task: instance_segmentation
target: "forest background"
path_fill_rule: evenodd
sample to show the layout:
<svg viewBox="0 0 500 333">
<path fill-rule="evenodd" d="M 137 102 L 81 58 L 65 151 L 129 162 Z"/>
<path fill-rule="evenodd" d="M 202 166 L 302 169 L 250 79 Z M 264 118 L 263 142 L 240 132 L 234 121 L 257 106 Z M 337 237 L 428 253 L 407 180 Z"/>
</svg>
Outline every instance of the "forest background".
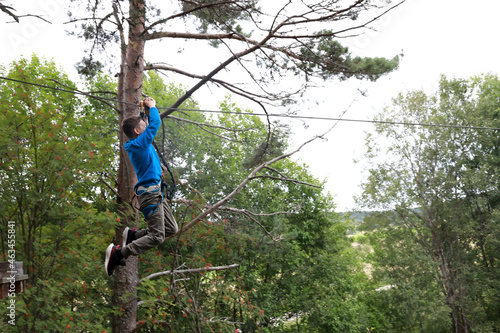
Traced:
<svg viewBox="0 0 500 333">
<path fill-rule="evenodd" d="M 379 125 L 366 141 L 369 174 L 359 201 L 365 208 L 383 211 L 368 217 L 353 238 L 353 222 L 337 211 L 333 198 L 321 190 L 325 182 L 315 178 L 307 166 L 286 158 L 291 146 L 290 126 L 274 122 L 271 137 L 268 125 L 258 117 L 240 113 L 250 111 L 226 96 L 216 109 L 237 113 L 214 117 L 188 112 L 165 123 L 167 154 L 173 164 L 180 187 L 178 200 L 172 203 L 180 222 L 187 226 L 201 213 L 239 187 L 241 180 L 251 180 L 231 201 L 231 207 L 220 207 L 154 252 L 140 258 L 134 298 L 137 307 L 132 326 L 127 308 L 118 307 L 112 291 L 117 287 L 102 275 L 102 248 L 113 239 L 123 221 L 113 184 L 118 171 L 117 114 L 98 101 L 55 90 L 45 90 L 7 81 L 2 86 L 2 116 L 6 125 L 1 136 L 6 155 L 2 157 L 2 249 L 7 253 L 8 220 L 16 221 L 16 250 L 30 275 L 28 291 L 18 297 L 16 327 L 2 325 L 22 331 L 118 331 L 116 324 L 125 316 L 128 329 L 138 331 L 273 331 L 344 332 L 353 331 L 498 332 L 498 236 L 496 163 L 497 141 L 495 132 L 483 127 L 497 128 L 498 80 L 493 74 L 466 79 L 437 79 L 434 91 L 411 91 L 401 94 L 378 116 L 380 120 L 432 123 L 457 126 L 432 129 Z M 55 62 L 34 57 L 17 59 L 3 68 L 1 74 L 13 79 L 72 88 L 76 86 Z M 166 82 L 152 71 L 144 79 L 143 92 L 156 97 L 164 105 L 173 105 L 189 87 Z M 108 75 L 96 73 L 79 88 L 89 91 L 117 91 L 117 81 Z M 274 175 L 248 172 L 263 163 Z M 201 101 L 190 99 L 182 107 L 199 110 Z M 268 148 L 262 153 L 262 139 L 267 137 Z"/>
</svg>

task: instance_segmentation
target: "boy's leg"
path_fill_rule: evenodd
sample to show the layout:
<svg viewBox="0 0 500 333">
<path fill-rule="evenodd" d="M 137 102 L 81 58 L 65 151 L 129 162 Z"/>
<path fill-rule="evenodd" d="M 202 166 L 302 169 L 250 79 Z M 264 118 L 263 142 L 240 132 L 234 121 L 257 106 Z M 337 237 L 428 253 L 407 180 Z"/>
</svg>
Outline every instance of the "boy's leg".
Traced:
<svg viewBox="0 0 500 333">
<path fill-rule="evenodd" d="M 135 255 L 135 256 L 163 243 L 165 237 L 164 214 L 162 214 L 161 193 L 160 191 L 153 193 L 144 193 L 138 196 L 138 201 L 142 212 L 147 206 L 159 204 L 158 205 L 155 212 L 148 218 L 146 220 L 148 227 L 146 231 L 142 230 L 138 231 L 139 235 L 136 234 L 136 240 L 122 248 L 122 253 L 125 259 L 126 258 L 131 255 Z"/>
<path fill-rule="evenodd" d="M 136 228 L 129 229 L 131 228 L 127 227 L 126 227 L 123 232 L 122 237 L 122 247 L 124 247 L 129 244 L 133 242 L 133 241 L 146 235 L 147 233 L 147 228 L 145 229 L 140 229 L 136 230 Z"/>
<path fill-rule="evenodd" d="M 174 235 L 178 232 L 178 226 L 169 206 L 165 199 L 163 199 L 162 203 L 162 207 L 164 214 L 165 237 L 169 236 Z M 147 229 L 140 229 L 134 231 L 134 240 L 142 237 L 146 235 L 148 231 Z M 160 209 L 160 205 L 159 204 L 158 209 Z"/>
<path fill-rule="evenodd" d="M 169 236 L 174 235 L 178 232 L 178 226 L 169 206 L 165 199 L 164 201 L 163 199 L 163 205 L 164 216 L 165 236 Z"/>
<path fill-rule="evenodd" d="M 147 227 L 146 229 L 140 229 L 135 231 L 135 238 L 138 239 L 146 235 L 148 231 Z"/>
<path fill-rule="evenodd" d="M 121 252 L 121 250 L 120 246 L 115 246 L 112 242 L 108 247 L 106 251 L 105 256 L 104 268 L 108 276 L 111 276 L 118 265 L 125 266 L 125 262 L 121 260 L 124 258 Z"/>
</svg>

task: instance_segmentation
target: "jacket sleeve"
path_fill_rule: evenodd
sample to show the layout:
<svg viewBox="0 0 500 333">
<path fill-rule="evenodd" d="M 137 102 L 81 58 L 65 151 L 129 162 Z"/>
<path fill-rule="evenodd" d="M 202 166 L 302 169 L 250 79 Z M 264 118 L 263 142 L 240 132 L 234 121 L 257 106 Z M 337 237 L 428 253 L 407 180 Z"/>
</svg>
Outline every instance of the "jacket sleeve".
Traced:
<svg viewBox="0 0 500 333">
<path fill-rule="evenodd" d="M 161 124 L 161 120 L 160 118 L 158 109 L 155 107 L 150 108 L 150 113 L 149 124 L 146 128 L 144 132 L 136 139 L 137 144 L 142 147 L 146 147 L 150 145 L 153 141 L 153 140 L 157 133 Z"/>
</svg>

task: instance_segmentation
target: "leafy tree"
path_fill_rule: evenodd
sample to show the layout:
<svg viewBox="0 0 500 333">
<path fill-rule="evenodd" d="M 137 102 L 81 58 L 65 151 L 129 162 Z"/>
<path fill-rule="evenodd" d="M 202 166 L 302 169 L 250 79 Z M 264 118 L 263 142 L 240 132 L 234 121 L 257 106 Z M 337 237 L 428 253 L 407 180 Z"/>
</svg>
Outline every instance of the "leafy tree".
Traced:
<svg viewBox="0 0 500 333">
<path fill-rule="evenodd" d="M 368 255 L 367 260 L 370 264 L 373 286 L 362 297 L 369 309 L 369 324 L 373 332 L 449 332 L 449 309 L 442 302 L 441 290 L 435 280 L 435 269 L 425 253 L 406 228 L 399 225 L 397 216 L 388 212 L 373 213 L 366 217 L 363 227 L 367 230 L 374 231 L 366 234 L 364 242 L 372 246 L 372 252 Z"/>
<path fill-rule="evenodd" d="M 6 80 L 0 87 L 0 102 L 2 127 L 0 131 L 0 178 L 2 183 L 0 200 L 1 238 L 0 242 L 2 257 L 6 260 L 9 247 L 7 241 L 8 221 L 15 221 L 15 246 L 16 260 L 24 262 L 24 270 L 29 276 L 27 292 L 16 296 L 17 317 L 16 329 L 29 332 L 58 331 L 65 326 L 82 331 L 93 331 L 104 327 L 109 313 L 106 305 L 110 300 L 107 290 L 107 282 L 100 273 L 102 268 L 101 249 L 110 237 L 109 229 L 114 227 L 116 219 L 106 198 L 106 189 L 101 187 L 99 179 L 102 175 L 114 171 L 106 169 L 116 157 L 110 148 L 117 131 L 95 130 L 104 128 L 107 121 L 106 114 L 92 107 L 70 93 L 36 87 Z M 49 85 L 53 85 L 54 81 L 71 87 L 75 86 L 53 61 L 43 60 L 34 55 L 29 59 L 21 58 L 2 70 L 2 75 L 11 79 Z M 2 331 L 12 331 L 12 327 L 2 320 Z"/>
<path fill-rule="evenodd" d="M 467 80 L 441 78 L 438 93 L 430 96 L 421 91 L 414 91 L 394 98 L 394 107 L 386 109 L 379 119 L 400 122 L 441 124 L 441 127 L 396 126 L 387 124 L 377 126 L 378 134 L 385 137 L 386 148 L 380 144 L 381 138 L 369 137 L 367 143 L 369 160 L 373 162 L 368 180 L 364 187 L 363 202 L 369 207 L 376 207 L 394 211 L 396 216 L 392 219 L 377 219 L 378 227 L 374 234 L 382 232 L 384 236 L 374 236 L 380 249 L 377 258 L 383 275 L 396 291 L 410 285 L 413 292 L 407 311 L 415 309 L 410 304 L 417 304 L 420 300 L 437 299 L 436 290 L 440 291 L 450 316 L 450 325 L 453 332 L 489 331 L 498 329 L 498 294 L 493 291 L 498 284 L 497 253 L 495 249 L 499 235 L 496 196 L 498 185 L 496 178 L 496 152 L 498 148 L 498 140 L 495 131 L 473 127 L 498 127 L 498 89 L 498 78 L 493 76 L 483 76 Z M 428 324 L 434 326 L 436 331 L 444 331 L 438 319 L 429 317 Z M 420 313 L 431 314 L 428 302 L 422 302 Z M 417 285 L 429 287 L 420 290 Z"/>
</svg>

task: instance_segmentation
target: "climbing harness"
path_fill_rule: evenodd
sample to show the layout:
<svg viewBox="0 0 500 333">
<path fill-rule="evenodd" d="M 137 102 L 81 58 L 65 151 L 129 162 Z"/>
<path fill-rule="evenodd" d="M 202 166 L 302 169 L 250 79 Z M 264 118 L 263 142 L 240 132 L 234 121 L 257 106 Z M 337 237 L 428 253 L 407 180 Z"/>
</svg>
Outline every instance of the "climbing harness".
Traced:
<svg viewBox="0 0 500 333">
<path fill-rule="evenodd" d="M 151 185 L 147 187 L 139 185 L 134 192 L 134 195 L 131 201 L 131 203 L 132 207 L 137 209 L 141 211 L 143 214 L 145 219 L 148 220 L 157 210 L 158 205 L 162 202 L 164 197 L 163 192 L 158 201 L 156 204 L 149 205 L 145 207 L 142 209 L 139 207 L 134 207 L 132 203 L 134 198 L 139 196 L 145 193 L 154 193 L 159 191 L 163 188 L 162 183 L 158 183 L 160 184 Z"/>
</svg>

